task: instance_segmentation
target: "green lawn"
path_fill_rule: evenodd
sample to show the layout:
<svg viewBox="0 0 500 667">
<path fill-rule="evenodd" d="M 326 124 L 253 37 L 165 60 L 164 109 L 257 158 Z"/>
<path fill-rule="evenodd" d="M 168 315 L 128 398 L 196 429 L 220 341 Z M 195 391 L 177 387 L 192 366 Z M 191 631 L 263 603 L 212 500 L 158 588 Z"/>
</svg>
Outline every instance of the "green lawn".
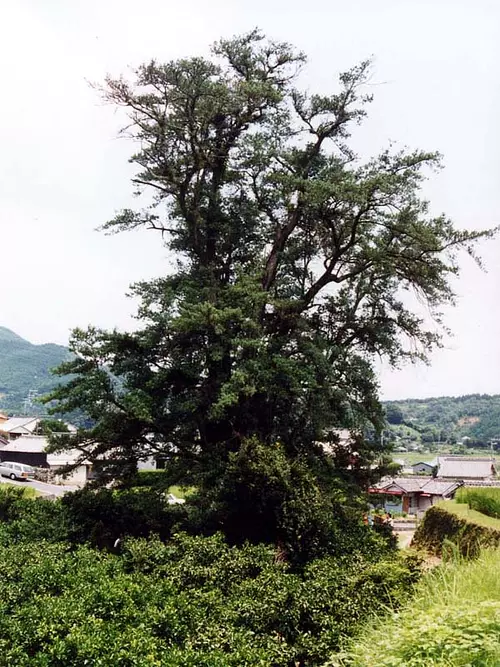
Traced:
<svg viewBox="0 0 500 667">
<path fill-rule="evenodd" d="M 194 493 L 196 487 L 184 487 L 176 485 L 169 487 L 168 492 L 172 494 L 181 499 L 185 499 Z"/>
<path fill-rule="evenodd" d="M 458 503 L 454 501 L 444 501 L 437 504 L 447 511 L 451 512 L 462 518 L 463 518 L 472 523 L 498 530 L 500 530 L 500 519 L 496 519 L 469 508 L 468 504 L 462 503 Z"/>
</svg>

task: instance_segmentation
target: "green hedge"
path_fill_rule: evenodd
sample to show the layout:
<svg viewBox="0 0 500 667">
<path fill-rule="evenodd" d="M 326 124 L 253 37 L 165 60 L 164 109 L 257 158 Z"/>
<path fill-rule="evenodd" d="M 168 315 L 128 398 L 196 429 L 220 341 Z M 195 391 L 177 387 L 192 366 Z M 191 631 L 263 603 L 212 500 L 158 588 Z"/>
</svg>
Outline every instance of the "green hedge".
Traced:
<svg viewBox="0 0 500 667">
<path fill-rule="evenodd" d="M 131 485 L 135 487 L 149 487 L 161 489 L 168 489 L 171 484 L 171 474 L 170 477 L 166 470 L 162 469 L 156 470 L 144 470 L 138 471 Z"/>
<path fill-rule="evenodd" d="M 488 516 L 495 518 L 500 518 L 500 487 L 483 487 L 477 488 L 467 487 L 463 487 L 458 490 L 455 498 L 457 502 L 468 504 L 470 508 L 480 512 Z"/>
<path fill-rule="evenodd" d="M 479 555 L 481 549 L 487 547 L 500 547 L 500 531 L 489 527 L 479 525 L 460 517 L 440 506 L 434 506 L 429 509 L 416 530 L 413 540 L 414 545 L 437 555 L 441 555 L 445 541 L 449 540 L 457 546 L 461 554 L 466 557 L 475 557 Z"/>
</svg>

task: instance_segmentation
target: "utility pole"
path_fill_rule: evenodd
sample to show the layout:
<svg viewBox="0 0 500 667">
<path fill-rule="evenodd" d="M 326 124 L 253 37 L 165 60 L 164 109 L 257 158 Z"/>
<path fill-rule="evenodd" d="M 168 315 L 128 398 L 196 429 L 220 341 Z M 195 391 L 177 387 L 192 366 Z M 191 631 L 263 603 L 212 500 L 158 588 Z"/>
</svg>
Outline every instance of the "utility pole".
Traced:
<svg viewBox="0 0 500 667">
<path fill-rule="evenodd" d="M 37 399 L 39 394 L 37 390 L 33 389 L 29 389 L 28 396 L 24 399 L 23 404 L 23 411 L 24 415 L 28 415 L 28 409 L 31 409 L 33 406 L 33 402 Z"/>
</svg>

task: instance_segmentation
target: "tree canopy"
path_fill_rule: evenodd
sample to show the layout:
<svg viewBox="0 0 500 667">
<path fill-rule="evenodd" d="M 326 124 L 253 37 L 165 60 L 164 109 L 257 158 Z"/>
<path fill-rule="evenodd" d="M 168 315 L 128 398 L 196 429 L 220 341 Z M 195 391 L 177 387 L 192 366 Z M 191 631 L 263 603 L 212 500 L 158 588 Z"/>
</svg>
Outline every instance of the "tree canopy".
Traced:
<svg viewBox="0 0 500 667">
<path fill-rule="evenodd" d="M 287 44 L 275 43 L 254 32 L 215 44 L 210 60 L 198 57 L 162 64 L 154 62 L 139 67 L 133 80 L 108 78 L 102 90 L 105 100 L 125 110 L 129 120 L 124 132 L 137 146 L 130 160 L 137 170 L 132 182 L 144 208 L 122 211 L 102 228 L 111 233 L 141 228 L 156 231 L 175 261 L 175 268 L 155 280 L 134 285 L 131 293 L 140 299 L 137 332 L 75 330 L 70 346 L 76 357 L 60 367 L 59 373 L 73 378 L 48 397 L 57 413 L 85 410 L 92 426 L 54 440 L 53 448 L 80 447 L 83 459 L 100 460 L 103 482 L 132 475 L 139 459 L 152 455 L 164 456 L 176 480 L 197 486 L 211 510 L 227 503 L 246 509 L 234 523 L 243 533 L 252 522 L 286 523 L 300 501 L 309 504 L 338 501 L 338 489 L 368 481 L 370 465 L 384 452 L 376 437 L 369 441 L 362 437 L 369 427 L 374 433 L 384 425 L 373 361 L 379 355 L 393 363 L 426 358 L 441 336 L 409 307 L 404 293 L 415 293 L 440 323 L 439 307 L 454 302 L 449 279 L 459 272 L 457 254 L 461 249 L 473 256 L 475 242 L 493 232 L 459 231 L 446 216 L 432 217 L 419 191 L 426 171 L 439 166 L 439 155 L 431 152 L 387 150 L 365 162 L 348 145 L 352 130 L 364 120 L 371 97 L 365 92 L 370 72 L 369 60 L 341 75 L 334 95 L 307 94 L 296 87 L 306 57 Z M 354 439 L 342 447 L 337 434 L 340 428 L 351 430 Z"/>
</svg>

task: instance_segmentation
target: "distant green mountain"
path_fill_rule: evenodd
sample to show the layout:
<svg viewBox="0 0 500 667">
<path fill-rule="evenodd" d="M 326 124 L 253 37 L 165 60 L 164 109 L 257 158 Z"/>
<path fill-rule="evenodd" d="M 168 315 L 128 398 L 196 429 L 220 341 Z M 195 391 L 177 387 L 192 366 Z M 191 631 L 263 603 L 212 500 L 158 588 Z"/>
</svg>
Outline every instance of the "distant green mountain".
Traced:
<svg viewBox="0 0 500 667">
<path fill-rule="evenodd" d="M 51 374 L 50 370 L 69 358 L 70 354 L 66 347 L 53 344 L 34 345 L 5 327 L 0 327 L 0 410 L 10 413 L 21 413 L 26 399 L 30 396 L 43 395 L 52 389 L 61 380 Z M 44 412 L 45 407 L 34 402 L 28 407 L 30 414 L 40 414 Z"/>
<path fill-rule="evenodd" d="M 423 443 L 434 442 L 453 442 L 468 438 L 486 446 L 490 440 L 500 441 L 500 395 L 472 394 L 458 397 L 444 397 L 424 399 L 411 399 L 386 402 L 385 407 L 388 421 L 395 433 L 402 432 L 403 426 L 418 432 L 419 438 Z M 407 437 L 411 438 L 413 434 L 409 432 Z"/>
</svg>

